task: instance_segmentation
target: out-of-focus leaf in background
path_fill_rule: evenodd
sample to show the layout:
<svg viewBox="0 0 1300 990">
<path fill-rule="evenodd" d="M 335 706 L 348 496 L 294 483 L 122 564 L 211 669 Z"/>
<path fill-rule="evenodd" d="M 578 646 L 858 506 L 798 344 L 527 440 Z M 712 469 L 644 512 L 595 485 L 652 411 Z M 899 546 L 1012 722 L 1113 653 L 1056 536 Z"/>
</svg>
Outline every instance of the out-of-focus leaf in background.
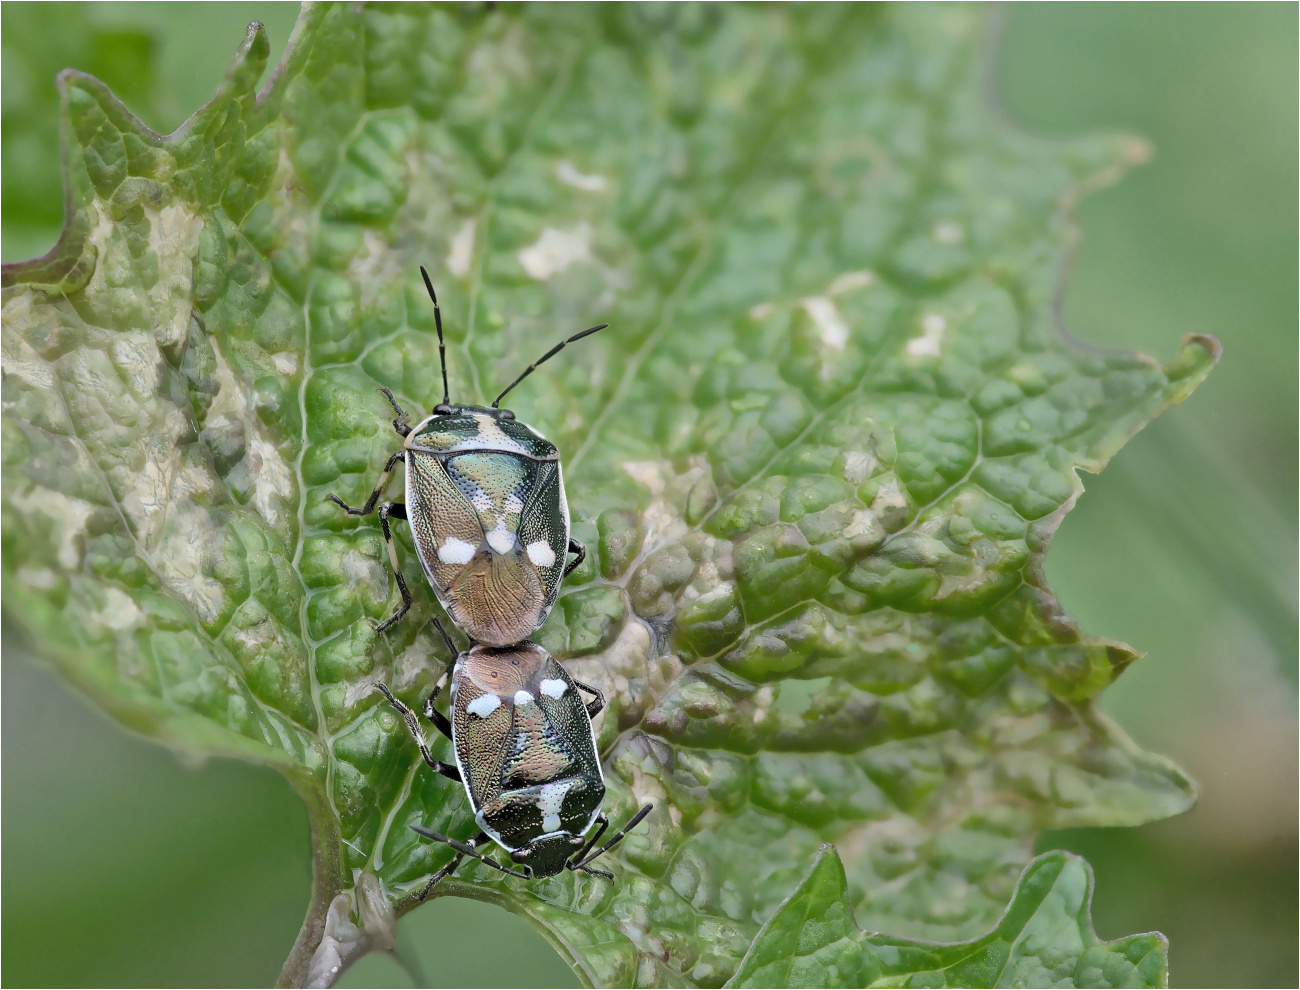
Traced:
<svg viewBox="0 0 1300 990">
<path fill-rule="evenodd" d="M 1158 339 L 1153 339 L 1150 343 L 1150 350 L 1160 351 L 1164 342 L 1177 336 L 1179 331 L 1178 328 L 1174 330 L 1165 332 L 1164 336 L 1163 336 Z M 420 916 L 429 913 L 432 909 L 427 908 L 423 911 L 418 913 L 412 918 L 412 923 L 416 923 Z M 1133 636 L 1132 639 L 1142 645 L 1146 645 L 1151 639 L 1143 639 L 1138 636 Z M 1218 326 L 1213 326 L 1209 327 L 1203 326 L 1198 326 L 1193 329 L 1212 329 L 1218 331 L 1222 329 Z M 6 218 L 8 217 L 8 208 L 9 204 L 13 200 L 8 196 L 6 196 Z M 1139 928 L 1144 927 L 1150 927 L 1150 923 L 1143 924 L 1140 921 L 1135 927 Z M 1108 632 L 1114 631 L 1106 627 L 1103 625 L 1099 627 Z M 6 164 L 6 183 L 8 180 L 8 167 Z M 1101 121 L 1100 123 L 1104 125 L 1112 123 L 1108 121 Z M 8 846 L 9 841 L 9 837 L 6 835 L 6 846 Z M 6 257 L 10 258 L 15 257 L 6 252 Z M 10 759 L 8 752 L 6 754 L 6 763 Z M 7 917 L 6 922 L 6 927 L 8 931 L 9 921 Z M 13 36 L 7 34 L 6 41 Z M 8 877 L 6 879 L 6 885 L 8 885 L 10 881 Z M 1124 341 L 1119 341 L 1119 343 L 1129 343 Z M 6 227 L 6 234 L 8 234 L 8 227 Z M 8 242 L 8 235 L 6 238 L 6 245 Z M 5 699 L 8 703 L 8 694 Z M 1127 930 L 1133 930 L 1132 926 Z M 5 676 L 9 676 L 7 672 Z M 8 784 L 6 784 L 6 788 L 8 788 Z M 9 9 L 6 6 L 6 11 Z M 359 973 L 355 975 L 362 975 Z M 1085 506 L 1087 501 L 1085 500 Z M 1139 665 L 1140 670 L 1141 665 Z"/>
<path fill-rule="evenodd" d="M 1038 132 L 1066 135 L 1112 126 L 1147 137 L 1155 150 L 1151 162 L 1081 205 L 1082 241 L 1065 300 L 1064 319 L 1077 336 L 1115 346 L 1148 347 L 1170 332 L 1209 331 L 1224 340 L 1225 359 L 1194 400 L 1141 433 L 1088 488 L 1053 543 L 1047 573 L 1065 606 L 1083 622 L 1149 651 L 1101 702 L 1143 744 L 1175 756 L 1202 785 L 1199 805 L 1184 817 L 1132 830 L 1050 833 L 1038 848 L 1067 847 L 1086 856 L 1098 875 L 1095 921 L 1103 935 L 1156 927 L 1170 938 L 1171 982 L 1183 986 L 1288 986 L 1297 983 L 1296 545 L 1297 493 L 1297 8 L 1280 4 L 1028 4 L 1009 7 L 999 62 L 1000 87 L 1012 118 Z"/>
</svg>

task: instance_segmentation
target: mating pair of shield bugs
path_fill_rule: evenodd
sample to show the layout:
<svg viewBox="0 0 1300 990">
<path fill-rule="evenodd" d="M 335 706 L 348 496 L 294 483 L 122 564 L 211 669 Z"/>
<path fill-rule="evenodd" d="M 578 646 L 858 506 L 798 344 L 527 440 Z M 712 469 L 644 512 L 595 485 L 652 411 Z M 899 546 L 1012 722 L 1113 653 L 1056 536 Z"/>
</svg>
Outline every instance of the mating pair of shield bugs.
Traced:
<svg viewBox="0 0 1300 990">
<path fill-rule="evenodd" d="M 585 557 L 585 548 L 572 538 L 558 450 L 545 438 L 499 405 L 503 397 L 568 344 L 606 328 L 597 325 L 561 341 L 519 375 L 487 408 L 450 402 L 441 316 L 432 284 L 423 266 L 420 271 L 434 306 L 444 397 L 431 414 L 413 428 L 389 389 L 382 389 L 394 411 L 393 426 L 404 446 L 391 456 L 367 501 L 356 509 L 332 494 L 328 497 L 351 515 L 367 515 L 376 510 L 403 604 L 377 628 L 382 632 L 407 615 L 413 601 L 399 565 L 389 520 L 407 520 L 426 577 L 451 620 L 471 638 L 471 648 L 461 653 L 440 623 L 434 622 L 455 658 L 425 701 L 423 716 L 452 741 L 456 762 L 453 766 L 432 757 L 416 715 L 381 683 L 378 687 L 404 719 L 426 763 L 436 772 L 463 784 L 481 831 L 466 843 L 414 825 L 415 832 L 453 847 L 455 858 L 429 880 L 420 899 L 468 855 L 506 873 L 523 878 L 554 876 L 568 869 L 614 878 L 589 864 L 618 842 L 652 810 L 647 804 L 607 842 L 595 848 L 610 824 L 600 809 L 606 791 L 591 721 L 605 705 L 599 690 L 574 680 L 552 656 L 527 638 L 542 625 L 557 599 L 561 582 Z M 397 462 L 405 464 L 405 502 L 379 502 Z M 504 848 L 521 870 L 503 866 L 477 850 L 491 839 Z M 450 719 L 434 705 L 450 675 Z"/>
</svg>

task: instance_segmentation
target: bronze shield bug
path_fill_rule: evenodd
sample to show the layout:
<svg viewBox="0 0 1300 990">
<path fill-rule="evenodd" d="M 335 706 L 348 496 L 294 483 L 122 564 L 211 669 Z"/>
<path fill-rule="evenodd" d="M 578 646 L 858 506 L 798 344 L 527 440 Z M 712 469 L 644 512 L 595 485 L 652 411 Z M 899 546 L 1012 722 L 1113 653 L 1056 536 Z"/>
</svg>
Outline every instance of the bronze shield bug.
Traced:
<svg viewBox="0 0 1300 990">
<path fill-rule="evenodd" d="M 422 900 L 437 881 L 452 873 L 467 854 L 504 873 L 527 879 L 553 876 L 570 869 L 614 879 L 611 873 L 591 868 L 590 863 L 614 846 L 649 813 L 653 805 L 645 804 L 623 828 L 593 852 L 610 823 L 600 809 L 606 791 L 591 720 L 604 706 L 600 691 L 572 678 L 560 663 L 539 646 L 527 640 L 502 649 L 477 644 L 459 653 L 440 623 L 438 627 L 457 660 L 439 680 L 424 705 L 424 716 L 453 743 L 455 767 L 433 758 L 414 713 L 381 684 L 377 686 L 404 719 L 427 764 L 437 772 L 464 785 L 481 831 L 466 844 L 419 826 L 410 826 L 419 834 L 452 847 L 456 854 L 450 863 L 432 876 L 420 896 Z M 507 868 L 477 852 L 489 839 L 502 846 L 522 869 Z M 451 719 L 437 711 L 434 704 L 449 675 L 451 680 Z M 580 690 L 594 697 L 584 703 Z M 598 824 L 591 838 L 583 837 Z"/>
<path fill-rule="evenodd" d="M 398 460 L 406 466 L 405 503 L 386 502 L 379 506 L 380 523 L 404 604 L 377 628 L 382 632 L 401 619 L 413 604 L 393 547 L 389 519 L 407 519 L 424 572 L 450 618 L 475 641 L 498 647 L 520 642 L 541 626 L 557 600 L 561 580 L 585 559 L 585 547 L 569 537 L 570 522 L 558 451 L 547 439 L 498 404 L 513 388 L 565 346 L 609 326 L 597 325 L 561 341 L 517 377 L 489 407 L 455 404 L 449 400 L 443 331 L 436 295 L 426 270 L 420 269 L 434 308 L 445 397 L 429 416 L 413 428 L 389 389 L 382 389 L 397 415 L 392 424 L 405 445 L 388 459 L 377 485 L 361 508 L 350 507 L 335 494 L 327 497 L 352 516 L 372 513 Z M 569 552 L 577 556 L 565 566 Z"/>
</svg>

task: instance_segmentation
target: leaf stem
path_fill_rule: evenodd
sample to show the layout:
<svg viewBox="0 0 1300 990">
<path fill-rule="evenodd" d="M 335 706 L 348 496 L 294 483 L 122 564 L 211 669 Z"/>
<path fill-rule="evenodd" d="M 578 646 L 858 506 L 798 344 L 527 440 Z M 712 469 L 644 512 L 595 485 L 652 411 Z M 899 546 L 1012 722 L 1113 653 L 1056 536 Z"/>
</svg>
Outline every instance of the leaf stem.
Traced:
<svg viewBox="0 0 1300 990">
<path fill-rule="evenodd" d="M 287 774 L 291 784 L 303 799 L 308 809 L 313 855 L 312 893 L 307 913 L 298 935 L 276 982 L 275 987 L 302 987 L 306 985 L 312 959 L 322 940 L 329 908 L 334 897 L 344 889 L 344 875 L 341 854 L 341 833 L 336 818 L 324 792 L 314 774 Z"/>
</svg>

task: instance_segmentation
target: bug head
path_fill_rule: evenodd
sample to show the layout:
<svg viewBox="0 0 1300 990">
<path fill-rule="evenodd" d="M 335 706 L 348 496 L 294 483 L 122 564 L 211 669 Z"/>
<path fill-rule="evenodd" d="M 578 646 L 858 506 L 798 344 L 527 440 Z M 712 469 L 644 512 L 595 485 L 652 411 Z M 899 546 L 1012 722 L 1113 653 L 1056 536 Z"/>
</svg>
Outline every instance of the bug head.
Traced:
<svg viewBox="0 0 1300 990">
<path fill-rule="evenodd" d="M 443 402 L 434 407 L 433 415 L 460 417 L 472 417 L 476 415 L 486 415 L 498 420 L 512 420 L 516 418 L 511 410 L 492 407 Z"/>
<path fill-rule="evenodd" d="M 567 832 L 558 832 L 538 837 L 526 846 L 511 853 L 512 860 L 529 868 L 534 878 L 557 876 L 562 873 L 568 861 L 584 843 L 584 838 Z"/>
<path fill-rule="evenodd" d="M 560 342 L 533 363 L 501 392 L 488 407 L 458 404 L 450 402 L 446 363 L 445 342 L 441 320 L 440 310 L 432 283 L 426 269 L 421 265 L 420 271 L 430 298 L 434 306 L 435 322 L 439 344 L 439 354 L 444 393 L 443 401 L 433 409 L 434 415 L 471 416 L 475 414 L 485 414 L 499 420 L 511 420 L 515 418 L 511 410 L 498 408 L 501 400 L 535 370 L 569 344 L 606 328 L 608 324 L 597 325 L 580 332 Z"/>
</svg>

